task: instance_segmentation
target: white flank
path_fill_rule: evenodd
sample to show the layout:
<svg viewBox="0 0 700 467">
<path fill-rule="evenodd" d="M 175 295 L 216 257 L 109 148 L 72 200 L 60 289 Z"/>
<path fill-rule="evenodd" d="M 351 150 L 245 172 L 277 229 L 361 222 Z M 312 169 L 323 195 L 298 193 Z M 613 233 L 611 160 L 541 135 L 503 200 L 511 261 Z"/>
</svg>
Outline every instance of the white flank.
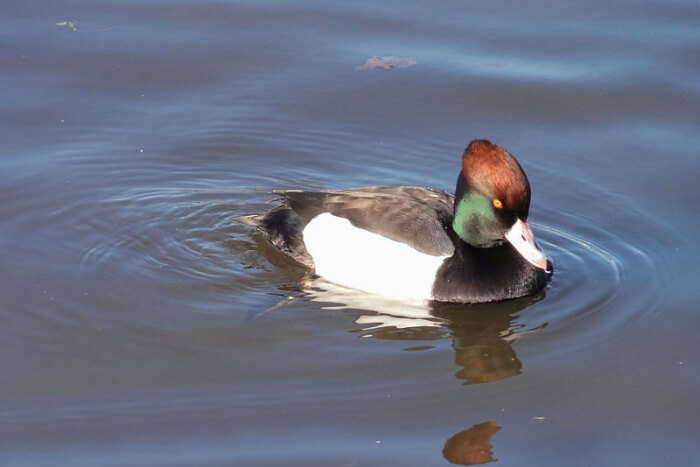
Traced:
<svg viewBox="0 0 700 467">
<path fill-rule="evenodd" d="M 315 217 L 308 223 L 303 232 L 304 243 L 315 264 L 317 274 L 332 282 L 388 297 L 403 299 L 430 299 L 436 273 L 446 256 L 434 256 L 422 253 L 405 244 L 391 240 L 380 235 L 355 227 L 347 219 L 338 217 L 327 212 Z"/>
</svg>

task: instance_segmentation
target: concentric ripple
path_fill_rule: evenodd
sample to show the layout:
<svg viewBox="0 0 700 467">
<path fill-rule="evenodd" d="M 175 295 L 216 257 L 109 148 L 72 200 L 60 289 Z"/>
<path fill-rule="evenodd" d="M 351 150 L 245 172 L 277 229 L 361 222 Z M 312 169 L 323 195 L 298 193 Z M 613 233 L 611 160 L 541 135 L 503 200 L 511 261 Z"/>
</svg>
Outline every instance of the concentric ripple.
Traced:
<svg viewBox="0 0 700 467">
<path fill-rule="evenodd" d="M 318 278 L 304 294 L 325 309 L 356 310 L 354 322 L 361 326 L 362 336 L 429 340 L 454 335 L 453 329 L 464 317 L 479 313 L 510 316 L 510 324 L 505 323 L 499 331 L 510 340 L 537 330 L 539 339 L 552 345 L 543 347 L 558 353 L 578 349 L 614 335 L 616 328 L 655 310 L 663 298 L 665 257 L 664 253 L 673 242 L 674 236 L 627 199 L 577 181 L 561 181 L 569 190 L 553 204 L 535 208 L 530 215 L 539 244 L 556 265 L 553 279 L 541 295 L 513 301 L 480 305 L 439 305 L 426 302 L 398 302 L 365 294 L 339 287 Z M 585 204 L 579 201 L 585 196 L 589 197 Z M 585 212 L 591 207 L 597 208 L 592 212 Z"/>
<path fill-rule="evenodd" d="M 573 350 L 614 335 L 615 329 L 656 310 L 663 297 L 666 283 L 665 269 L 668 250 L 674 242 L 675 236 L 629 199 L 580 181 L 560 180 L 560 184 L 569 190 L 554 204 L 536 212 L 534 228 L 542 248 L 552 257 L 555 264 L 555 274 L 544 299 L 521 313 L 521 319 L 528 323 L 540 321 L 549 324 L 546 332 L 542 333 L 542 339 L 558 338 L 566 339 L 566 343 L 558 346 L 558 351 Z"/>
<path fill-rule="evenodd" d="M 84 268 L 92 268 L 115 263 L 116 256 L 121 256 L 120 267 L 155 279 L 165 273 L 169 276 L 214 281 L 230 279 L 235 264 L 226 245 L 231 233 L 231 222 L 230 213 L 237 193 L 207 190 L 174 189 L 170 190 L 144 191 L 136 193 L 128 192 L 105 202 L 104 209 L 115 213 L 117 217 L 124 216 L 109 236 L 91 246 L 83 255 L 82 262 Z M 132 254 L 130 261 L 124 261 L 124 254 Z"/>
<path fill-rule="evenodd" d="M 499 327 L 495 332 L 510 340 L 539 331 L 536 337 L 558 352 L 576 349 L 612 335 L 617 327 L 655 310 L 664 293 L 665 250 L 674 242 L 675 237 L 630 199 L 609 192 L 585 180 L 567 178 L 556 171 L 543 174 L 546 168 L 528 169 L 537 193 L 556 192 L 558 196 L 532 200 L 531 221 L 539 244 L 556 265 L 553 280 L 541 294 L 514 301 L 482 305 L 441 305 L 423 302 L 395 302 L 341 288 L 320 279 L 308 284 L 301 280 L 306 273 L 270 249 L 260 238 L 232 219 L 238 215 L 261 212 L 271 207 L 269 189 L 257 186 L 216 189 L 227 185 L 213 177 L 211 186 L 136 187 L 126 191 L 114 192 L 100 203 L 99 212 L 84 212 L 79 202 L 73 206 L 74 212 L 61 212 L 64 217 L 77 219 L 81 227 L 81 272 L 120 282 L 124 288 L 143 283 L 154 289 L 154 295 L 174 304 L 188 302 L 200 310 L 242 308 L 251 316 L 286 303 L 269 295 L 287 297 L 291 294 L 309 302 L 309 308 L 352 310 L 353 331 L 367 337 L 415 340 L 433 340 L 455 335 L 455 330 L 481 311 L 498 317 Z M 450 154 L 450 147 L 417 145 L 404 157 L 416 163 L 430 154 Z M 387 161 L 371 178 L 351 180 L 350 185 L 375 184 L 395 167 Z M 313 148 L 314 152 L 325 152 L 350 136 L 342 132 L 320 138 L 323 148 Z M 298 133 L 300 148 L 315 135 Z M 390 140 L 376 151 L 396 152 Z"/>
<path fill-rule="evenodd" d="M 160 303 L 159 310 L 149 311 L 147 316 L 125 314 L 119 318 L 133 324 L 146 320 L 151 325 L 168 327 L 178 318 L 185 321 L 196 319 L 196 313 L 229 313 L 241 310 L 262 310 L 260 295 L 268 295 L 259 285 L 273 283 L 281 286 L 279 272 L 254 251 L 255 243 L 233 218 L 242 213 L 241 208 L 255 191 L 247 188 L 231 190 L 184 188 L 130 190 L 105 200 L 100 207 L 100 215 L 84 216 L 83 229 L 91 233 L 82 237 L 91 239 L 91 245 L 82 252 L 80 266 L 82 275 L 100 278 L 100 283 L 118 284 L 120 290 L 138 289 L 141 294 L 150 297 L 147 303 Z"/>
</svg>

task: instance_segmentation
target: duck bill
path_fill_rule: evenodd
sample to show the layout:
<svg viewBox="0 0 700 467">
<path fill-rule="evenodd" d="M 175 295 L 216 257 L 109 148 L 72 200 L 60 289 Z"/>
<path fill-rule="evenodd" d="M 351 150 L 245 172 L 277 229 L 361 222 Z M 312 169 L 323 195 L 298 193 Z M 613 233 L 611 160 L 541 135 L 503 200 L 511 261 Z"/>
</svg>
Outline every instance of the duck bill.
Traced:
<svg viewBox="0 0 700 467">
<path fill-rule="evenodd" d="M 528 223 L 518 218 L 511 228 L 506 232 L 505 237 L 508 241 L 524 259 L 537 268 L 548 271 L 548 262 L 547 258 L 544 254 L 538 247 L 535 242 L 534 235 Z"/>
</svg>

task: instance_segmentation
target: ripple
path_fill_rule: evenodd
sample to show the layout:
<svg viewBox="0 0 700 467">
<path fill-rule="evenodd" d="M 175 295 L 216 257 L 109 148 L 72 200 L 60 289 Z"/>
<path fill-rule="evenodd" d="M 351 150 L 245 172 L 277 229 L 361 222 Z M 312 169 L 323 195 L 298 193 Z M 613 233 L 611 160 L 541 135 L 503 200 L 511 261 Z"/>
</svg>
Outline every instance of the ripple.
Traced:
<svg viewBox="0 0 700 467">
<path fill-rule="evenodd" d="M 426 302 L 395 301 L 348 289 L 317 278 L 302 292 L 302 296 L 328 310 L 345 310 L 351 312 L 362 337 L 414 340 L 429 340 L 453 337 L 463 315 L 482 312 L 497 315 L 501 323 L 501 338 L 510 341 L 537 331 L 539 357 L 571 351 L 595 344 L 602 339 L 614 338 L 615 331 L 629 322 L 656 311 L 663 299 L 667 278 L 662 272 L 666 266 L 665 252 L 678 238 L 628 199 L 579 180 L 569 180 L 559 175 L 554 182 L 569 189 L 551 203 L 539 208 L 533 218 L 533 228 L 539 243 L 555 264 L 555 275 L 542 294 L 517 301 L 479 305 L 450 305 L 447 314 L 444 306 Z M 511 317 L 503 321 L 503 312 Z"/>
<path fill-rule="evenodd" d="M 192 279 L 205 279 L 209 281 L 230 280 L 238 262 L 231 254 L 231 237 L 235 230 L 231 213 L 236 211 L 236 198 L 244 194 L 245 190 L 228 191 L 181 189 L 155 190 L 128 192 L 105 201 L 105 211 L 116 212 L 120 224 L 83 253 L 81 264 L 84 269 L 94 269 L 117 263 L 120 268 L 155 279 L 163 275 L 160 269 L 166 269 L 168 275 Z M 106 219 L 94 220 L 94 228 L 108 232 Z M 115 223 L 113 218 L 108 223 Z"/>
<path fill-rule="evenodd" d="M 110 197 L 80 215 L 83 233 L 78 247 L 82 247 L 80 258 L 80 274 L 101 288 L 90 293 L 105 297 L 118 309 L 120 303 L 129 303 L 121 295 L 132 292 L 141 299 L 136 305 L 117 314 L 100 314 L 93 318 L 102 326 L 115 321 L 122 325 L 141 326 L 145 324 L 159 328 L 190 327 L 200 314 L 228 315 L 233 312 L 244 318 L 248 311 L 265 309 L 265 303 L 275 300 L 264 288 L 264 284 L 284 282 L 284 274 L 271 267 L 253 251 L 256 247 L 244 227 L 236 223 L 233 218 L 244 213 L 241 209 L 250 204 L 251 194 L 259 190 L 242 187 L 235 189 L 195 189 L 187 187 L 151 188 L 142 187 L 129 190 Z M 86 314 L 83 306 L 77 313 Z M 67 213 L 75 219 L 77 214 Z"/>
<path fill-rule="evenodd" d="M 534 185 L 558 196 L 533 203 L 532 222 L 538 241 L 556 265 L 553 280 L 541 295 L 503 304 L 455 306 L 448 312 L 432 303 L 395 303 L 315 280 L 308 288 L 299 283 L 305 272 L 269 249 L 261 239 L 233 221 L 235 216 L 269 209 L 271 187 L 239 186 L 234 189 L 216 188 L 225 183 L 215 172 L 207 172 L 207 188 L 180 185 L 161 187 L 140 186 L 107 196 L 99 205 L 84 213 L 85 204 L 77 203 L 62 210 L 59 215 L 78 220 L 91 244 L 81 243 L 81 271 L 119 279 L 125 276 L 164 288 L 169 299 L 186 301 L 205 308 L 213 303 L 259 303 L 259 296 L 296 294 L 327 309 L 353 310 L 354 331 L 365 337 L 416 340 L 443 339 L 454 334 L 454 326 L 461 326 L 459 315 L 483 311 L 499 315 L 503 339 L 513 340 L 538 330 L 537 336 L 554 352 L 577 349 L 614 335 L 615 328 L 657 309 L 666 284 L 664 252 L 676 237 L 628 198 L 609 192 L 589 181 L 573 178 L 560 170 L 536 167 L 529 171 Z M 292 147 L 309 154 L 331 153 L 340 146 L 362 155 L 359 161 L 324 159 L 319 167 L 297 169 L 285 183 L 298 176 L 302 188 L 313 180 L 330 188 L 338 171 L 345 171 L 349 163 L 359 175 L 344 177 L 344 185 L 371 185 L 386 179 L 407 184 L 436 181 L 437 171 L 425 174 L 405 168 L 430 160 L 440 172 L 452 166 L 454 149 L 444 142 L 407 144 L 412 138 L 382 141 L 370 148 L 348 128 L 332 130 L 305 130 L 271 139 L 267 144 Z M 217 157 L 235 145 L 226 137 L 215 143 Z M 371 172 L 360 170 L 359 164 L 376 159 Z M 269 305 L 256 305 L 253 315 L 263 312 Z M 394 155 L 403 154 L 400 162 Z M 250 181 L 244 173 L 241 180 Z"/>
<path fill-rule="evenodd" d="M 665 253 L 678 238 L 628 198 L 606 191 L 587 182 L 568 180 L 558 175 L 557 185 L 569 187 L 557 202 L 538 211 L 533 227 L 541 246 L 554 260 L 555 274 L 547 289 L 545 298 L 522 312 L 519 319 L 524 322 L 546 322 L 550 325 L 538 338 L 553 345 L 551 352 L 560 353 L 592 345 L 603 339 L 613 338 L 618 328 L 657 310 L 664 297 L 667 278 L 662 272 L 666 269 Z M 586 204 L 579 202 L 587 198 Z"/>
</svg>

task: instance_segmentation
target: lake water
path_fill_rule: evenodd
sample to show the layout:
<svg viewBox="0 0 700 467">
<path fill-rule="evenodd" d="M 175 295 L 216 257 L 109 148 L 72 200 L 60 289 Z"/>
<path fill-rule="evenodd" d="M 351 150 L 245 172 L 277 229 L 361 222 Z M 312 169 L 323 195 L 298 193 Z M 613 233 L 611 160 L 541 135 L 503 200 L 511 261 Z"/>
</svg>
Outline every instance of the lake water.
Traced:
<svg viewBox="0 0 700 467">
<path fill-rule="evenodd" d="M 423 466 L 496 460 L 500 466 L 697 465 L 700 454 L 700 289 L 699 285 L 700 6 L 696 1 L 597 2 L 344 2 L 42 0 L 4 4 L 0 24 L 0 394 L 0 463 L 4 466 Z M 463 147 L 473 138 L 489 138 L 511 151 L 525 168 L 534 190 L 530 216 L 538 239 L 557 267 L 552 283 L 539 296 L 483 306 L 401 304 L 346 290 L 312 277 L 274 252 L 233 217 L 268 210 L 278 188 L 332 189 L 371 185 L 423 185 L 453 191 Z M 406 58 L 392 69 L 357 69 L 373 56 Z"/>
</svg>

